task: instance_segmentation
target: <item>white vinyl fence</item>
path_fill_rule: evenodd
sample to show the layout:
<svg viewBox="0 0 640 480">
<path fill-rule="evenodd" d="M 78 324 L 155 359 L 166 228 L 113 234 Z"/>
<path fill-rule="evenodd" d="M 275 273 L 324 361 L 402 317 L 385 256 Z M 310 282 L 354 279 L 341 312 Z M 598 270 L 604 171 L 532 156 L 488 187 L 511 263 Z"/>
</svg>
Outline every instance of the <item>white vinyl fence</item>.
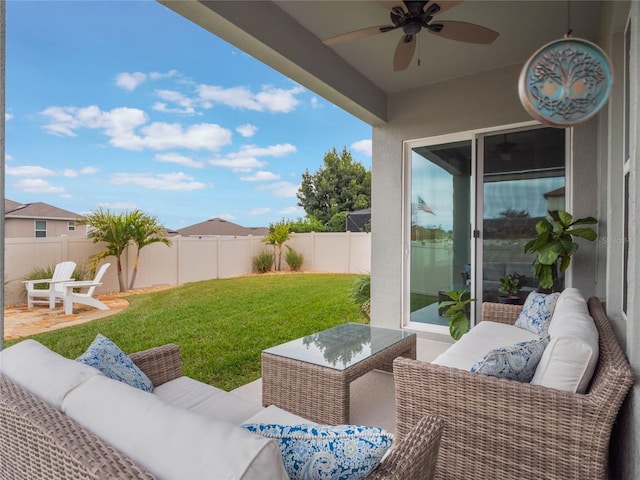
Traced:
<svg viewBox="0 0 640 480">
<path fill-rule="evenodd" d="M 262 243 L 262 236 L 234 237 L 215 236 L 209 237 L 178 237 L 171 237 L 171 247 L 160 243 L 149 245 L 141 250 L 140 264 L 136 278 L 135 289 L 163 285 L 176 285 L 203 280 L 236 277 L 253 273 L 252 259 L 260 252 L 274 249 Z M 26 302 L 25 288 L 21 281 L 36 267 L 44 267 L 68 260 L 81 264 L 86 263 L 91 255 L 103 250 L 104 245 L 85 238 L 58 237 L 54 238 L 5 238 L 5 305 Z M 304 256 L 302 271 L 368 274 L 370 270 L 371 238 L 369 233 L 316 233 L 294 234 L 286 244 Z M 115 257 L 109 257 L 105 261 L 111 264 L 97 293 L 119 291 Z M 130 246 L 122 258 L 122 266 L 126 287 L 130 281 L 137 248 Z M 289 268 L 283 258 L 287 248 L 283 248 L 282 270 Z"/>
</svg>

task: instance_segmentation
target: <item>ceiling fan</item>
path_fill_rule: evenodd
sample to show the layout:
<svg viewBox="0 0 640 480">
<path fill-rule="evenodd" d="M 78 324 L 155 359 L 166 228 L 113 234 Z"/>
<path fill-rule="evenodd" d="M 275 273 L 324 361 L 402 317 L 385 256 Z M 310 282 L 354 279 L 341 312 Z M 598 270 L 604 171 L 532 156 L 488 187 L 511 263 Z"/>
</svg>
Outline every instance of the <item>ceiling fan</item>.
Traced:
<svg viewBox="0 0 640 480">
<path fill-rule="evenodd" d="M 384 25 L 369 27 L 338 35 L 325 40 L 324 44 L 330 46 L 381 33 L 385 33 L 401 28 L 404 34 L 400 39 L 396 48 L 393 61 L 394 72 L 404 70 L 409 66 L 414 54 L 416 45 L 415 37 L 423 28 L 433 34 L 449 39 L 463 42 L 481 44 L 491 44 L 499 34 L 491 29 L 478 25 L 466 22 L 445 20 L 432 22 L 435 15 L 454 7 L 463 1 L 436 0 L 432 1 L 385 1 L 381 0 L 380 3 L 390 10 L 391 25 Z"/>
</svg>

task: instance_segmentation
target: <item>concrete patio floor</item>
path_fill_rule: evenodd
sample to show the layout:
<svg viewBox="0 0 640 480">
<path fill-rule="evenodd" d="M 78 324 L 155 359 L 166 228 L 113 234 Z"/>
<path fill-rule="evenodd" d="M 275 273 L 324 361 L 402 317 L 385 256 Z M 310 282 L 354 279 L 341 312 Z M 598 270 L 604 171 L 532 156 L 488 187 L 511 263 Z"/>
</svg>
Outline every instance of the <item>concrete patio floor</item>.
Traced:
<svg viewBox="0 0 640 480">
<path fill-rule="evenodd" d="M 68 327 L 111 315 L 127 308 L 129 303 L 121 296 L 144 292 L 113 293 L 100 296 L 100 300 L 110 308 L 105 311 L 82 305 L 74 305 L 74 315 L 65 315 L 62 306 L 52 310 L 45 306 L 36 306 L 30 309 L 24 304 L 8 306 L 4 309 L 5 340 L 11 340 L 34 334 Z M 382 427 L 395 433 L 396 420 L 395 415 L 395 393 L 392 373 L 373 371 L 362 376 L 351 384 L 350 423 Z M 430 362 L 451 344 L 417 338 L 417 359 Z M 257 404 L 262 404 L 261 378 L 236 389 L 231 392 Z"/>
</svg>

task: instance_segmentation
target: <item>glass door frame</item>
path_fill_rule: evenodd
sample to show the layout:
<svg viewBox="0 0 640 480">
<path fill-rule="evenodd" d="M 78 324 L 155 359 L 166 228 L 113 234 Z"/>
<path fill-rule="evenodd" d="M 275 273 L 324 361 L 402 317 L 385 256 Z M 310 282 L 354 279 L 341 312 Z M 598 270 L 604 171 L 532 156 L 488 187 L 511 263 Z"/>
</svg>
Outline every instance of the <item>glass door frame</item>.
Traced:
<svg viewBox="0 0 640 480">
<path fill-rule="evenodd" d="M 429 146 L 464 141 L 471 141 L 471 236 L 470 240 L 471 282 L 471 298 L 478 298 L 477 289 L 482 293 L 482 266 L 481 262 L 483 251 L 482 241 L 483 223 L 483 162 L 484 140 L 486 136 L 548 127 L 536 121 L 530 121 L 514 124 L 466 131 L 450 134 L 403 141 L 402 182 L 402 218 L 403 222 L 402 237 L 402 298 L 401 326 L 404 328 L 449 336 L 448 327 L 410 321 L 411 231 L 411 172 L 412 150 L 417 147 Z M 572 128 L 566 130 L 565 173 L 565 186 L 567 193 L 567 209 L 571 208 L 570 202 L 571 180 L 571 148 Z M 481 318 L 482 304 L 481 300 L 473 303 L 470 318 L 471 327 L 475 326 L 477 318 Z"/>
</svg>

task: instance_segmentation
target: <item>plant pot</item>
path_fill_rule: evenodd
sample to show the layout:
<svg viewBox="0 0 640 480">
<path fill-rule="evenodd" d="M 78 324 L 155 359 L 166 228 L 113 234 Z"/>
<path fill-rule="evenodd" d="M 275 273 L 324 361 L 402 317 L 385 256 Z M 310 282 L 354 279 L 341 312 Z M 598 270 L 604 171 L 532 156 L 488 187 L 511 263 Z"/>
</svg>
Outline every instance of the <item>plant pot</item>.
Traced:
<svg viewBox="0 0 640 480">
<path fill-rule="evenodd" d="M 521 303 L 521 301 L 520 297 L 516 296 L 499 296 L 498 299 L 501 304 L 510 304 L 517 305 Z"/>
</svg>

